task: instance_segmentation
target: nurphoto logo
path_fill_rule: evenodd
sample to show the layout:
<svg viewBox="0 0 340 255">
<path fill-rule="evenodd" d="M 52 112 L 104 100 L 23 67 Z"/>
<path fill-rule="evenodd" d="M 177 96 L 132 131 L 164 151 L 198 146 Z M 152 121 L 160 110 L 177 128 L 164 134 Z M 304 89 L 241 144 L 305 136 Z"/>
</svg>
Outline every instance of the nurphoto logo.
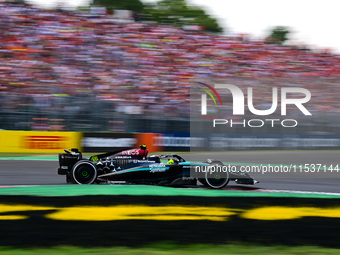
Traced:
<svg viewBox="0 0 340 255">
<path fill-rule="evenodd" d="M 231 93 L 233 100 L 233 115 L 238 116 L 245 115 L 245 96 L 242 90 L 235 85 L 227 84 L 215 84 L 213 87 L 203 83 L 199 83 L 210 89 L 213 93 L 206 89 L 201 88 L 201 90 L 205 92 L 201 94 L 201 115 L 207 115 L 207 94 L 211 97 L 215 105 L 218 105 L 213 94 L 217 97 L 221 106 L 223 105 L 221 98 L 216 89 L 226 89 Z M 287 105 L 293 105 L 299 109 L 305 116 L 310 116 L 312 115 L 303 104 L 307 103 L 311 98 L 311 94 L 309 90 L 304 88 L 288 87 L 281 87 L 281 109 L 280 116 L 287 116 Z M 213 119 L 213 127 L 220 125 L 226 125 L 229 123 L 230 127 L 237 125 L 253 127 L 261 127 L 269 123 L 273 128 L 276 123 L 280 123 L 282 127 L 294 127 L 298 125 L 297 119 L 269 119 L 253 119 L 247 120 L 243 119 L 242 121 L 238 120 L 237 122 L 231 119 Z M 278 97 L 278 88 L 272 88 L 272 106 L 268 109 L 255 109 L 253 101 L 253 88 L 249 87 L 247 89 L 247 109 L 253 114 L 257 116 L 268 116 L 272 114 L 276 111 L 279 102 Z M 290 98 L 287 96 L 292 94 L 296 95 L 300 95 L 300 98 Z M 305 96 L 301 98 L 301 94 Z"/>
</svg>

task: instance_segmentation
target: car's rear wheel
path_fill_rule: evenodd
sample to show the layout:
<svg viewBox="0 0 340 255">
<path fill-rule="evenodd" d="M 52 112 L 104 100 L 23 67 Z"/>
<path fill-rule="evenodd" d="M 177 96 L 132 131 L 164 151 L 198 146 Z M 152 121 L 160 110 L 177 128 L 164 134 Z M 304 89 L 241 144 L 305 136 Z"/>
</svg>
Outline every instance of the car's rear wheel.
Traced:
<svg viewBox="0 0 340 255">
<path fill-rule="evenodd" d="M 97 169 L 95 165 L 88 161 L 79 161 L 79 162 L 75 164 L 72 170 L 72 175 L 75 182 L 79 184 L 93 184 L 97 177 Z"/>
<path fill-rule="evenodd" d="M 206 172 L 204 180 L 205 181 L 205 185 L 215 189 L 220 189 L 226 186 L 229 182 L 229 173 L 226 168 L 223 168 L 223 163 L 219 161 L 211 161 L 213 162 L 209 162 L 211 169 L 211 170 Z"/>
</svg>

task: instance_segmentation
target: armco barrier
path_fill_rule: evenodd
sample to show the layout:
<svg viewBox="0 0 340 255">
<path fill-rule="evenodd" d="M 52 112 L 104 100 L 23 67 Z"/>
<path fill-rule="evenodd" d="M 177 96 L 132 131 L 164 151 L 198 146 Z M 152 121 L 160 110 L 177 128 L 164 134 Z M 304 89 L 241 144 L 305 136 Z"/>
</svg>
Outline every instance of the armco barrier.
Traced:
<svg viewBox="0 0 340 255">
<path fill-rule="evenodd" d="M 81 143 L 80 143 L 82 134 L 79 132 L 57 132 L 35 131 L 10 131 L 0 130 L 0 152 L 5 153 L 59 153 L 65 148 L 81 148 Z"/>
</svg>

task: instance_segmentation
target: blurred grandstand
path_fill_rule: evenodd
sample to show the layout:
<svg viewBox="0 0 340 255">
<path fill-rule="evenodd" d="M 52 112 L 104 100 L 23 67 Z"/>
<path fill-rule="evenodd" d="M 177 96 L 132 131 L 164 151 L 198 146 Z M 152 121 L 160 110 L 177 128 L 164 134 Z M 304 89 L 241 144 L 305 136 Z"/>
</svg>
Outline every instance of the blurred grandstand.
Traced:
<svg viewBox="0 0 340 255">
<path fill-rule="evenodd" d="M 317 117 L 308 127 L 302 126 L 301 132 L 325 132 L 331 134 L 337 133 L 338 123 L 330 122 L 339 113 L 338 93 L 340 93 L 340 56 L 324 52 L 314 52 L 308 49 L 289 46 L 282 46 L 240 36 L 219 36 L 197 31 L 190 31 L 158 24 L 131 20 L 123 22 L 106 16 L 87 13 L 52 10 L 47 11 L 27 5 L 0 3 L 0 121 L 0 129 L 21 130 L 138 131 L 151 132 L 188 132 L 190 112 L 190 82 L 201 81 L 212 84 L 225 82 L 230 83 L 257 86 L 255 98 L 263 104 L 270 103 L 270 86 L 293 86 L 304 87 L 310 90 L 314 98 L 309 106 Z M 281 131 L 270 129 L 272 133 Z"/>
</svg>

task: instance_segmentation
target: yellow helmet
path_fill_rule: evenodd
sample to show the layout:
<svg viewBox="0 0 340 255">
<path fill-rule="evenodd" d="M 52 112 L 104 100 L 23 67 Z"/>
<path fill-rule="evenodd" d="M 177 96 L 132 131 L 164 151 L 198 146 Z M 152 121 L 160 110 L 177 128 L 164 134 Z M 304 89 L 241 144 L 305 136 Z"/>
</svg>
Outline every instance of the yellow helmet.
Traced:
<svg viewBox="0 0 340 255">
<path fill-rule="evenodd" d="M 173 159 L 169 159 L 167 163 L 168 164 L 174 164 L 175 163 Z"/>
</svg>

